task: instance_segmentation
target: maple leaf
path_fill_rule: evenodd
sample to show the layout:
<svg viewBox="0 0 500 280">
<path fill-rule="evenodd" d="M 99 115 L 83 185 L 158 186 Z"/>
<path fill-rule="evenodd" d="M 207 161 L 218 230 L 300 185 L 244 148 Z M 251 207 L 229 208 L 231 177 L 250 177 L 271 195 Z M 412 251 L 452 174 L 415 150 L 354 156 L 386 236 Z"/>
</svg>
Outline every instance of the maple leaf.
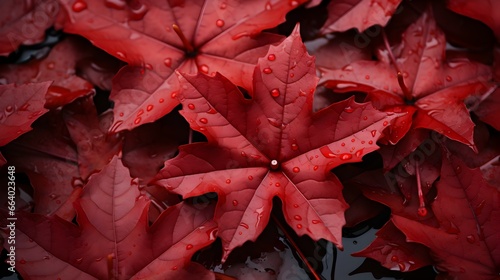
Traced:
<svg viewBox="0 0 500 280">
<path fill-rule="evenodd" d="M 329 17 L 322 28 L 321 33 L 325 34 L 333 32 L 339 32 L 346 31 L 352 28 L 357 28 L 359 32 L 363 32 L 370 27 L 377 24 L 383 26 L 385 26 L 391 17 L 396 11 L 396 9 L 401 2 L 401 0 L 332 0 L 328 6 Z"/>
<path fill-rule="evenodd" d="M 352 254 L 353 256 L 364 257 L 368 257 L 377 260 L 385 267 L 392 270 L 398 270 L 403 272 L 412 271 L 428 265 L 432 264 L 428 248 L 418 243 L 414 243 L 406 242 L 404 234 L 395 227 L 393 223 L 389 220 L 376 234 L 377 238 L 366 248 L 359 252 Z"/>
<path fill-rule="evenodd" d="M 166 163 L 154 182 L 186 197 L 196 196 L 209 192 L 216 192 L 220 195 L 215 218 L 219 223 L 225 258 L 231 250 L 249 240 L 255 240 L 267 224 L 269 220 L 273 197 L 278 196 L 283 202 L 283 209 L 287 222 L 300 235 L 307 234 L 316 240 L 324 238 L 341 247 L 341 228 L 345 222 L 343 213 L 347 206 L 342 196 L 342 186 L 338 179 L 329 171 L 340 164 L 361 161 L 362 156 L 377 149 L 376 141 L 381 137 L 381 133 L 398 114 L 391 116 L 376 110 L 369 104 L 358 104 L 351 98 L 312 114 L 313 93 L 318 79 L 315 75 L 314 58 L 309 56 L 301 40 L 297 27 L 289 38 L 277 46 L 271 46 L 267 55 L 260 59 L 255 69 L 253 78 L 255 92 L 252 100 L 246 100 L 236 86 L 219 74 L 212 77 L 199 73 L 195 76 L 180 74 L 182 89 L 179 97 L 183 107 L 182 114 L 188 121 L 193 129 L 200 131 L 208 138 L 208 143 L 197 143 L 179 147 L 179 155 Z"/>
<path fill-rule="evenodd" d="M 166 2 L 161 4 L 153 1 L 136 2 L 89 0 L 65 0 L 61 2 L 69 14 L 70 20 L 65 24 L 64 31 L 81 35 L 92 41 L 95 45 L 131 65 L 121 70 L 115 78 L 111 98 L 115 103 L 114 130 L 132 129 L 140 124 L 154 121 L 171 111 L 178 103 L 175 94 L 179 90 L 177 79 L 174 73 L 176 69 L 182 72 L 193 73 L 199 72 L 210 73 L 220 72 L 237 84 L 251 90 L 251 77 L 256 58 L 265 54 L 270 44 L 282 41 L 282 36 L 265 33 L 257 36 L 262 30 L 273 27 L 283 21 L 286 13 L 306 0 L 294 1 L 283 0 L 271 1 L 264 0 L 254 1 L 230 1 L 222 2 L 210 0 Z"/>
<path fill-rule="evenodd" d="M 21 44 L 25 44 L 29 45 L 41 42 L 45 37 L 45 32 L 53 23 L 60 10 L 57 0 L 42 0 L 26 1 L 20 2 L 16 0 L 6 0 L 1 2 L 1 9 L 6 12 L 0 13 L 0 56 L 6 56 L 11 52 L 16 50 Z"/>
<path fill-rule="evenodd" d="M 213 212 L 210 206 L 193 206 L 182 204 L 171 207 L 162 214 L 152 226 L 148 226 L 147 218 L 149 201 L 140 191 L 118 158 L 114 157 L 110 164 L 99 173 L 91 177 L 82 194 L 75 204 L 78 226 L 63 220 L 56 216 L 48 217 L 35 214 L 18 213 L 19 217 L 16 230 L 16 256 L 19 260 L 16 267 L 23 277 L 33 279 L 57 278 L 64 279 L 171 279 L 175 278 L 188 279 L 195 277 L 203 279 L 214 279 L 213 274 L 198 264 L 190 262 L 191 256 L 199 249 L 215 241 L 216 224 L 210 220 Z M 135 252 L 140 249 L 140 253 Z"/>
<path fill-rule="evenodd" d="M 486 182 L 479 169 L 470 169 L 461 161 L 447 153 L 443 158 L 443 162 L 441 170 L 441 178 L 437 185 L 437 196 L 432 205 L 433 213 L 439 223 L 438 227 L 430 226 L 399 216 L 392 216 L 393 223 L 407 236 L 407 241 L 420 243 L 430 248 L 438 270 L 446 272 L 450 277 L 460 279 L 497 279 L 500 271 L 500 228 L 498 223 L 492 222 L 500 220 L 500 191 Z"/>
<path fill-rule="evenodd" d="M 402 42 L 392 48 L 397 51 L 394 66 L 389 58 L 391 50 L 379 50 L 378 55 L 379 61 L 358 61 L 346 66 L 340 70 L 321 68 L 322 76 L 320 83 L 324 83 L 339 92 L 358 91 L 366 92 L 376 108 L 390 112 L 407 112 L 407 114 L 397 119 L 390 132 L 389 139 L 392 143 L 398 142 L 410 129 L 423 128 L 434 130 L 453 140 L 459 141 L 475 149 L 473 141 L 473 130 L 474 124 L 463 101 L 470 96 L 485 94 L 491 86 L 488 82 L 491 77 L 491 68 L 485 65 L 470 61 L 465 58 L 444 59 L 446 43 L 444 35 L 437 27 L 431 12 L 427 11 L 402 34 Z"/>
<path fill-rule="evenodd" d="M 31 82 L 53 81 L 53 82 L 47 93 L 45 107 L 49 109 L 55 109 L 71 102 L 77 98 L 82 96 L 91 94 L 95 92 L 92 82 L 99 85 L 103 85 L 110 84 L 112 75 L 118 70 L 117 63 L 110 62 L 103 52 L 94 47 L 84 39 L 75 37 L 70 37 L 60 42 L 52 48 L 48 56 L 41 59 L 36 59 L 24 64 L 8 64 L 0 65 L 0 79 L 2 83 L 12 83 L 21 84 Z M 92 73 L 91 69 L 98 73 L 101 77 L 90 82 L 76 75 L 77 71 L 92 77 Z M 90 67 L 83 67 L 82 64 L 91 64 Z M 110 82 L 102 81 L 107 78 Z"/>
<path fill-rule="evenodd" d="M 17 86 L 13 84 L 5 85 L 0 85 L 0 115 L 0 127 L 2 131 L 2 136 L 0 136 L 0 146 L 6 145 L 8 143 L 23 134 L 31 130 L 31 124 L 39 117 L 48 111 L 48 110 L 44 108 L 45 100 L 45 95 L 51 83 L 52 82 L 44 82 L 42 83 L 34 83 Z"/>
</svg>

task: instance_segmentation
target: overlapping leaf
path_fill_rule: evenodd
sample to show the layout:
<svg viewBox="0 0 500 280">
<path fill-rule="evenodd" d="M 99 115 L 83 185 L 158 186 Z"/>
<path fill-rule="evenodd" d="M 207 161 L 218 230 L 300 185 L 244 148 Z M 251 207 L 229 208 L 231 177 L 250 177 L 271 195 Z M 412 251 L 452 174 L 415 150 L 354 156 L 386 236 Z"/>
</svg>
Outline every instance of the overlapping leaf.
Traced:
<svg viewBox="0 0 500 280">
<path fill-rule="evenodd" d="M 186 1 L 145 1 L 139 2 L 88 0 L 66 0 L 61 1 L 69 14 L 70 19 L 65 26 L 65 31 L 82 35 L 89 39 L 98 47 L 136 67 L 127 67 L 121 70 L 116 78 L 111 97 L 115 103 L 115 130 L 130 129 L 144 123 L 151 122 L 163 116 L 178 104 L 177 99 L 171 97 L 179 90 L 174 70 L 193 74 L 197 72 L 210 73 L 221 72 L 233 82 L 250 90 L 251 86 L 251 74 L 257 57 L 264 55 L 270 43 L 276 43 L 281 40 L 281 36 L 270 34 L 257 35 L 264 29 L 274 27 L 285 19 L 283 15 L 305 0 L 297 1 L 280 0 L 272 1 L 263 0 L 255 1 L 222 1 L 208 0 Z M 178 29 L 172 25 L 177 24 Z"/>
<path fill-rule="evenodd" d="M 345 222 L 343 213 L 347 206 L 342 196 L 342 186 L 336 177 L 328 171 L 340 164 L 361 161 L 362 156 L 377 149 L 376 141 L 381 137 L 383 131 L 397 115 L 390 116 L 376 110 L 369 104 L 359 104 L 350 99 L 333 105 L 312 115 L 312 99 L 317 80 L 315 74 L 314 59 L 308 55 L 297 30 L 281 44 L 271 47 L 268 54 L 260 59 L 254 73 L 254 95 L 252 100 L 246 100 L 234 84 L 219 74 L 212 77 L 201 74 L 194 76 L 181 74 L 182 91 L 179 96 L 183 107 L 182 113 L 193 129 L 200 131 L 208 138 L 208 143 L 198 143 L 180 147 L 180 152 L 177 157 L 166 162 L 155 183 L 186 197 L 195 196 L 210 192 L 216 192 L 220 195 L 216 216 L 220 228 L 219 235 L 223 240 L 224 258 L 234 248 L 249 240 L 255 240 L 269 220 L 273 197 L 277 196 L 282 200 L 284 216 L 291 227 L 300 235 L 306 234 L 317 240 L 324 237 L 341 247 L 341 228 Z"/>
<path fill-rule="evenodd" d="M 18 237 L 19 245 L 15 254 L 19 261 L 16 267 L 23 277 L 31 279 L 146 279 L 190 279 L 194 277 L 202 279 L 214 279 L 213 274 L 197 264 L 190 262 L 191 256 L 199 249 L 215 241 L 216 225 L 210 220 L 213 212 L 211 206 L 197 207 L 181 204 L 170 208 L 162 214 L 152 226 L 148 226 L 147 211 L 149 203 L 147 198 L 139 192 L 138 188 L 119 159 L 115 157 L 107 167 L 92 177 L 75 205 L 78 215 L 77 220 L 78 226 L 57 217 L 47 217 L 34 214 L 22 214 L 18 224 Z"/>
<path fill-rule="evenodd" d="M 498 223 L 494 222 L 500 220 L 500 191 L 486 182 L 478 169 L 470 169 L 462 162 L 451 155 L 447 155 L 443 160 L 440 180 L 437 184 L 437 197 L 432 205 L 433 212 L 439 223 L 438 227 L 424 225 L 416 221 L 398 216 L 393 216 L 393 222 L 406 236 L 408 241 L 420 243 L 430 248 L 438 269 L 447 273 L 450 277 L 458 279 L 497 279 L 500 272 L 500 228 Z"/>
<path fill-rule="evenodd" d="M 430 11 L 425 11 L 419 20 L 410 26 L 402 35 L 401 42 L 392 48 L 396 58 L 395 65 L 391 63 L 387 50 L 380 50 L 378 54 L 378 61 L 357 61 L 339 70 L 332 70 L 325 68 L 321 68 L 322 74 L 321 82 L 339 92 L 362 91 L 367 93 L 375 107 L 390 112 L 407 112 L 407 114 L 397 120 L 391 131 L 389 138 L 392 143 L 397 143 L 411 128 L 424 128 L 434 130 L 452 139 L 466 144 L 474 148 L 473 137 L 473 123 L 470 118 L 469 113 L 463 101 L 468 97 L 480 95 L 488 91 L 491 86 L 488 82 L 491 77 L 491 67 L 470 61 L 465 58 L 456 58 L 447 61 L 444 56 L 446 43 L 444 35 L 437 26 Z M 400 71 L 404 84 L 398 83 L 397 71 Z"/>
</svg>

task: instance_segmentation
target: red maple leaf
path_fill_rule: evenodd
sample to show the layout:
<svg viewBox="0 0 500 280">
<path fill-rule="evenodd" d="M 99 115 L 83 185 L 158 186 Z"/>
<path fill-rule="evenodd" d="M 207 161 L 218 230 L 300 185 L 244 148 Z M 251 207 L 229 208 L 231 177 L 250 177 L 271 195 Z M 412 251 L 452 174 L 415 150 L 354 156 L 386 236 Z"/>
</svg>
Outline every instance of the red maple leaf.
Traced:
<svg viewBox="0 0 500 280">
<path fill-rule="evenodd" d="M 276 1 L 233 1 L 221 2 L 209 0 L 166 2 L 162 4 L 151 1 L 136 2 L 91 0 L 64 0 L 62 4 L 68 12 L 70 19 L 65 25 L 65 31 L 82 35 L 107 52 L 127 62 L 132 65 L 121 70 L 115 79 L 111 97 L 115 103 L 114 130 L 132 129 L 140 124 L 154 121 L 172 110 L 178 103 L 175 95 L 179 89 L 175 70 L 188 73 L 211 73 L 220 72 L 236 84 L 251 90 L 251 76 L 256 59 L 266 53 L 270 43 L 278 43 L 283 37 L 273 34 L 262 34 L 256 37 L 262 30 L 273 27 L 283 21 L 286 13 L 305 0 L 297 1 L 280 0 Z"/>
<path fill-rule="evenodd" d="M 363 32 L 368 28 L 374 25 L 378 25 L 385 26 L 398 7 L 402 0 L 332 0 L 328 6 L 329 17 L 321 30 L 323 34 L 346 31 L 352 28 L 357 28 L 359 32 Z"/>
<path fill-rule="evenodd" d="M 0 56 L 5 56 L 18 48 L 22 44 L 30 45 L 41 42 L 45 37 L 45 31 L 54 24 L 55 19 L 58 14 L 60 9 L 57 0 L 42 0 L 26 1 L 20 2 L 16 0 L 6 0 L 1 2 L 2 13 L 0 13 Z"/>
<path fill-rule="evenodd" d="M 447 7 L 453 11 L 460 14 L 476 19 L 483 22 L 491 28 L 494 32 L 497 39 L 500 39 L 500 4 L 498 1 L 490 0 L 480 0 L 472 2 L 467 1 L 463 0 L 447 0 Z"/>
<path fill-rule="evenodd" d="M 217 229 L 215 223 L 211 221 L 213 210 L 211 206 L 193 206 L 182 204 L 171 207 L 163 213 L 152 226 L 148 226 L 148 212 L 149 200 L 140 191 L 119 159 L 115 157 L 101 172 L 91 177 L 82 194 L 75 204 L 78 226 L 56 216 L 48 217 L 36 214 L 18 213 L 19 219 L 16 225 L 16 256 L 18 260 L 16 268 L 24 278 L 35 279 L 49 278 L 54 279 L 161 279 L 190 279 L 194 277 L 202 279 L 213 279 L 213 274 L 198 264 L 190 262 L 191 256 L 198 250 L 214 242 Z"/>
<path fill-rule="evenodd" d="M 45 95 L 51 83 L 52 82 L 45 82 L 41 83 L 36 83 L 17 86 L 13 84 L 4 85 L 0 85 L 0 113 L 0 126 L 2 133 L 0 137 L 0 146 L 6 145 L 8 143 L 23 134 L 31 130 L 31 124 L 39 117 L 48 111 L 48 110 L 44 108 L 45 100 Z"/>
<path fill-rule="evenodd" d="M 437 227 L 428 225 L 399 216 L 392 216 L 393 223 L 407 236 L 407 241 L 420 243 L 430 248 L 438 269 L 447 273 L 450 277 L 458 279 L 497 279 L 500 272 L 500 224 L 492 221 L 498 221 L 500 217 L 500 191 L 486 182 L 478 169 L 470 169 L 461 161 L 447 153 L 443 158 L 443 162 L 441 170 L 441 178 L 437 184 L 437 197 L 432 204 L 432 210 L 439 224 Z"/>
<path fill-rule="evenodd" d="M 180 147 L 180 152 L 177 157 L 166 162 L 155 183 L 186 197 L 195 196 L 210 192 L 217 192 L 220 196 L 215 218 L 219 223 L 225 258 L 231 250 L 249 240 L 255 240 L 267 224 L 269 220 L 273 197 L 278 196 L 283 202 L 283 209 L 287 222 L 300 235 L 307 234 L 316 240 L 326 238 L 341 247 L 341 229 L 344 224 L 344 210 L 348 207 L 341 194 L 342 186 L 336 176 L 329 172 L 333 168 L 344 163 L 361 161 L 362 156 L 377 149 L 376 141 L 381 137 L 381 133 L 397 115 L 390 116 L 374 109 L 371 105 L 356 103 L 352 98 L 335 104 L 312 115 L 313 94 L 317 82 L 313 57 L 308 56 L 297 29 L 279 46 L 272 46 L 265 57 L 260 58 L 253 75 L 255 93 L 252 100 L 246 100 L 236 86 L 218 73 L 213 77 L 202 74 L 195 76 L 180 74 L 182 89 L 180 100 L 183 105 L 182 115 L 187 119 L 193 129 L 200 131 L 208 138 L 208 143 L 198 143 Z"/>
<path fill-rule="evenodd" d="M 472 62 L 465 58 L 461 57 L 445 60 L 445 53 L 446 41 L 443 33 L 437 26 L 430 11 L 425 11 L 421 17 L 404 32 L 400 43 L 392 48 L 396 54 L 393 60 L 396 64 L 391 63 L 390 55 L 393 51 L 385 49 L 378 51 L 378 61 L 358 61 L 346 66 L 340 70 L 321 68 L 322 76 L 321 81 L 338 92 L 361 91 L 366 92 L 376 108 L 389 112 L 407 112 L 407 114 L 397 119 L 390 132 L 389 139 L 393 144 L 397 142 L 411 129 L 424 128 L 434 130 L 452 139 L 468 145 L 475 149 L 473 139 L 473 130 L 474 124 L 464 103 L 465 99 L 471 96 L 484 94 L 490 88 L 491 68 L 480 63 Z"/>
</svg>

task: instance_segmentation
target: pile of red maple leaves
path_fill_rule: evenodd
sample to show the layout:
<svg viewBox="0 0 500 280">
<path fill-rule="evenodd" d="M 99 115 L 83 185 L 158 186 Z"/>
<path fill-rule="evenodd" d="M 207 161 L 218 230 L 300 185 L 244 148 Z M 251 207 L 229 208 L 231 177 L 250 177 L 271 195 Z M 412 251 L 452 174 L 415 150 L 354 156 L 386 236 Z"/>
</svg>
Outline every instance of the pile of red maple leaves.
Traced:
<svg viewBox="0 0 500 280">
<path fill-rule="evenodd" d="M 383 0 L 253 0 L 34 0 L 30 1 L 2 0 L 0 22 L 0 159 L 2 186 L 15 181 L 15 270 L 26 279 L 244 279 L 245 275 L 223 270 L 246 258 L 291 247 L 309 277 L 320 279 L 321 270 L 296 243 L 300 235 L 319 242 L 326 240 L 342 250 L 342 232 L 390 211 L 390 215 L 369 247 L 353 255 L 377 260 L 384 268 L 408 273 L 433 265 L 439 279 L 498 279 L 500 271 L 500 51 L 500 3 L 492 0 L 469 1 Z M 280 267 L 263 271 L 267 279 L 291 279 Z M 2 193 L 2 227 L 7 226 L 9 200 Z M 8 228 L 1 232 L 5 251 L 12 252 Z"/>
</svg>

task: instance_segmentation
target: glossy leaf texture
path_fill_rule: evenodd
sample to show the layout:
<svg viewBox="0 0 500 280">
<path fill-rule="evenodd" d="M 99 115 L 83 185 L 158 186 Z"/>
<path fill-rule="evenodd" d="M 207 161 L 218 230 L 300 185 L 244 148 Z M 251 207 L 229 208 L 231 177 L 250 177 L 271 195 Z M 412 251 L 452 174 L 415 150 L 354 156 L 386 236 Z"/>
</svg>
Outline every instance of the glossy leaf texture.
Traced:
<svg viewBox="0 0 500 280">
<path fill-rule="evenodd" d="M 48 111 L 48 110 L 44 108 L 45 100 L 45 95 L 51 83 L 52 82 L 44 82 L 42 83 L 34 83 L 17 86 L 13 84 L 4 85 L 0 85 L 0 127 L 2 131 L 2 135 L 0 137 L 0 146 L 3 146 L 25 133 L 31 130 L 31 125 L 35 120 Z"/>
<path fill-rule="evenodd" d="M 147 217 L 149 201 L 146 196 L 142 195 L 119 158 L 115 157 L 107 167 L 97 174 L 92 176 L 75 205 L 78 225 L 65 221 L 56 216 L 48 217 L 35 214 L 22 213 L 17 225 L 19 242 L 16 254 L 19 260 L 17 268 L 23 277 L 30 279 L 67 279 L 71 278 L 86 279 L 157 279 L 187 278 L 214 279 L 213 274 L 199 265 L 190 262 L 191 256 L 198 250 L 214 241 L 216 228 L 214 222 L 210 220 L 214 209 L 208 205 L 198 207 L 182 204 L 171 207 L 158 218 L 153 225 L 149 226 Z"/>
<path fill-rule="evenodd" d="M 104 50 L 130 65 L 121 70 L 115 79 L 111 96 L 115 104 L 114 124 L 113 129 L 118 130 L 130 129 L 144 123 L 155 121 L 172 110 L 178 103 L 177 98 L 170 98 L 179 91 L 175 70 L 188 73 L 214 73 L 218 71 L 235 83 L 251 91 L 251 76 L 256 59 L 266 53 L 270 43 L 278 43 L 283 37 L 273 34 L 259 34 L 262 30 L 273 27 L 283 21 L 286 13 L 304 1 L 291 1 L 285 0 L 269 1 L 265 0 L 253 1 L 221 1 L 209 0 L 187 1 L 146 1 L 138 2 L 87 0 L 66 0 L 61 2 L 71 18 L 65 23 L 64 31 L 82 35 Z"/>
<path fill-rule="evenodd" d="M 377 149 L 376 142 L 397 114 L 391 115 L 377 111 L 369 104 L 357 104 L 352 98 L 335 104 L 317 113 L 312 113 L 313 94 L 317 81 L 315 74 L 314 58 L 308 55 L 297 28 L 281 45 L 270 47 L 269 53 L 259 60 L 254 72 L 254 94 L 251 100 L 246 100 L 236 86 L 219 74 L 215 76 L 180 74 L 182 89 L 179 95 L 183 108 L 181 112 L 192 128 L 203 133 L 208 139 L 208 143 L 196 143 L 180 147 L 180 153 L 176 158 L 167 161 L 154 182 L 186 197 L 190 197 L 217 191 L 219 198 L 215 218 L 219 225 L 225 259 L 231 250 L 249 240 L 255 240 L 267 224 L 269 220 L 273 197 L 278 196 L 283 203 L 284 216 L 290 226 L 300 235 L 307 234 L 315 240 L 324 238 L 341 247 L 341 229 L 344 223 L 344 212 L 347 206 L 341 194 L 342 184 L 329 170 L 341 164 L 360 161 L 364 155 Z"/>
<path fill-rule="evenodd" d="M 45 37 L 45 31 L 54 24 L 56 18 L 59 12 L 60 7 L 57 0 L 40 0 L 28 1 L 4 0 L 0 6 L 3 11 L 0 15 L 0 56 L 6 56 L 17 49 L 21 44 L 30 45 L 41 42 Z"/>
<path fill-rule="evenodd" d="M 329 17 L 320 31 L 324 34 L 335 32 L 341 32 L 346 31 L 352 28 L 357 28 L 359 32 L 363 32 L 368 28 L 374 25 L 378 25 L 385 26 L 395 12 L 402 0 L 332 0 L 328 6 Z"/>
<path fill-rule="evenodd" d="M 470 169 L 461 161 L 450 154 L 445 154 L 441 171 L 441 178 L 437 184 L 437 196 L 432 205 L 432 210 L 439 223 L 438 227 L 428 226 L 412 220 L 398 216 L 393 216 L 393 223 L 407 236 L 407 241 L 416 242 L 429 247 L 438 269 L 445 272 L 450 278 L 463 279 L 498 279 L 500 263 L 500 247 L 499 224 L 492 221 L 500 219 L 500 194 L 499 190 L 486 182 L 478 169 Z"/>
<path fill-rule="evenodd" d="M 464 102 L 466 98 L 473 96 L 479 96 L 487 92 L 491 87 L 491 67 L 471 61 L 464 57 L 455 57 L 451 59 L 446 59 L 445 52 L 446 41 L 443 32 L 437 27 L 431 11 L 427 9 L 417 21 L 408 27 L 401 37 L 401 43 L 390 47 L 395 57 L 396 66 L 391 62 L 388 50 L 384 48 L 380 49 L 377 54 L 379 60 L 373 61 L 360 60 L 350 64 L 339 70 L 333 70 L 326 68 L 319 68 L 322 73 L 321 82 L 339 92 L 360 91 L 366 92 L 376 108 L 389 112 L 404 112 L 408 113 L 397 120 L 388 137 L 391 143 L 396 143 L 404 137 L 410 129 L 423 128 L 436 131 L 451 139 L 464 143 L 475 149 L 473 139 L 473 123 Z M 398 72 L 402 73 L 399 78 L 402 83 L 398 82 Z"/>
</svg>

